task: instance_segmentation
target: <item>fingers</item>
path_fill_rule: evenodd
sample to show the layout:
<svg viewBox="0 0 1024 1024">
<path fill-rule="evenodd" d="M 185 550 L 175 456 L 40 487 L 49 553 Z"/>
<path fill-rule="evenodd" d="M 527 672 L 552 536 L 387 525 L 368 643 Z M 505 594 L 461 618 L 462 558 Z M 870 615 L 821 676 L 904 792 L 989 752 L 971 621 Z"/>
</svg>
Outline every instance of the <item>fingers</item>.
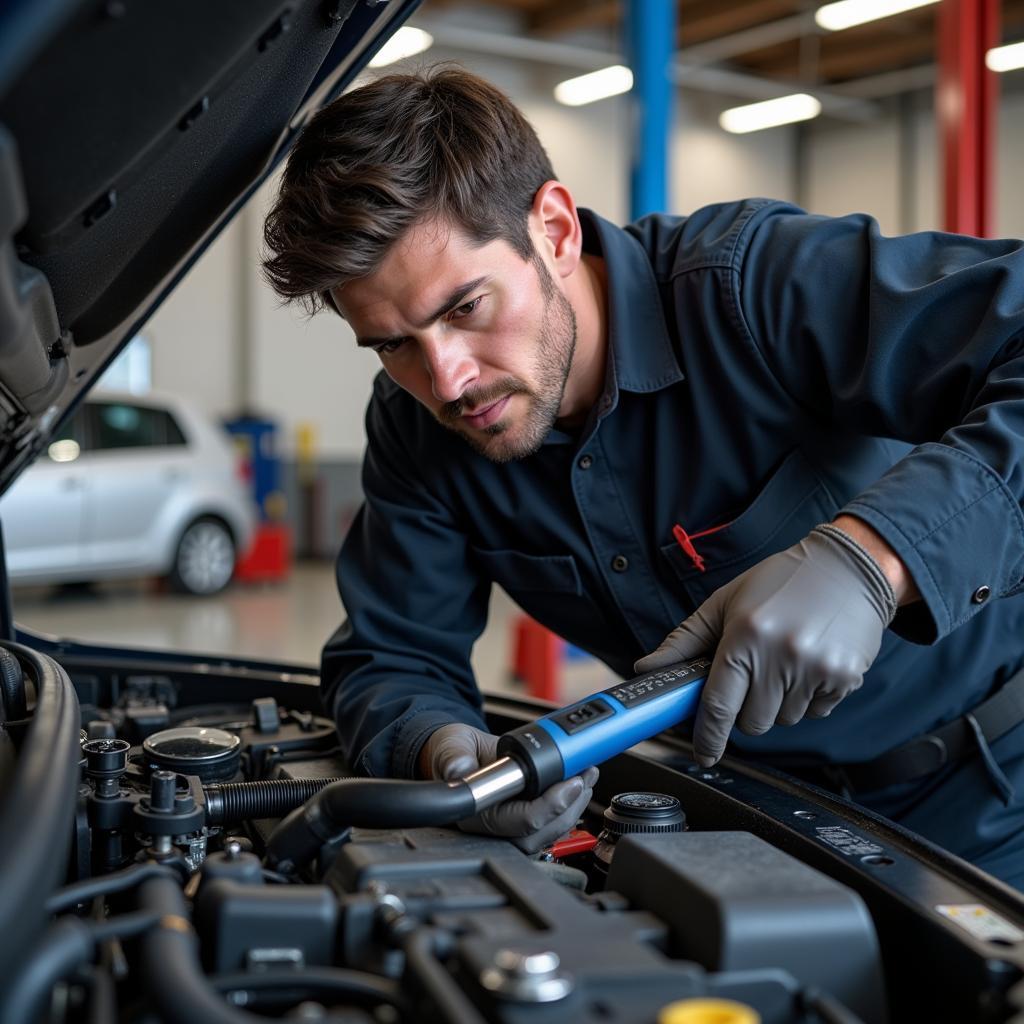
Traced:
<svg viewBox="0 0 1024 1024">
<path fill-rule="evenodd" d="M 430 773 L 433 778 L 449 781 L 464 777 L 479 768 L 478 749 L 473 732 L 469 727 L 453 724 L 437 730 L 428 741 L 430 745 Z"/>
<path fill-rule="evenodd" d="M 706 611 L 712 598 L 672 631 L 655 651 L 638 660 L 634 665 L 634 671 L 638 674 L 660 670 L 681 661 L 692 659 L 713 649 L 718 642 L 720 631 L 712 623 L 712 617 Z"/>
<path fill-rule="evenodd" d="M 510 800 L 460 824 L 462 829 L 511 838 L 519 848 L 527 852 L 536 852 L 570 830 L 575 824 L 592 797 L 598 774 L 597 768 L 589 768 L 581 775 L 557 783 L 533 800 Z"/>
<path fill-rule="evenodd" d="M 516 846 L 526 853 L 536 853 L 553 843 L 573 829 L 594 794 L 592 788 L 584 786 L 566 808 L 546 825 L 531 835 L 514 840 Z"/>
<path fill-rule="evenodd" d="M 447 782 L 452 782 L 462 779 L 476 771 L 480 766 L 475 756 L 468 753 L 452 756 L 435 767 L 433 776 Z"/>
<path fill-rule="evenodd" d="M 717 655 L 714 660 L 698 706 L 693 739 L 695 756 L 702 766 L 709 767 L 718 761 L 724 752 L 728 737 L 750 689 L 750 669 L 746 664 L 722 655 Z"/>
<path fill-rule="evenodd" d="M 829 716 L 833 710 L 843 698 L 843 693 L 820 693 L 811 700 L 805 713 L 805 717 L 810 718 L 824 718 Z"/>
<path fill-rule="evenodd" d="M 454 781 L 465 777 L 496 758 L 498 738 L 466 724 L 454 723 L 437 729 L 428 739 L 430 777 L 447 781 Z"/>
<path fill-rule="evenodd" d="M 815 698 L 814 694 L 802 688 L 792 690 L 785 695 L 775 719 L 775 724 L 786 726 L 794 725 L 803 719 L 807 714 L 809 706 Z"/>
</svg>

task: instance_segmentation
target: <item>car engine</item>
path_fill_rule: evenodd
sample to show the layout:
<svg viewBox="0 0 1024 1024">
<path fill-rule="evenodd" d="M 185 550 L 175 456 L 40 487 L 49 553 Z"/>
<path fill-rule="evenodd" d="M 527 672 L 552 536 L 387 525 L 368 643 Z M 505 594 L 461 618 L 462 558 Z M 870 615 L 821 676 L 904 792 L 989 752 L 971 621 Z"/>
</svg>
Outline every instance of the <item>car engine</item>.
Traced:
<svg viewBox="0 0 1024 1024">
<path fill-rule="evenodd" d="M 729 759 L 713 771 L 698 768 L 684 739 L 665 735 L 608 762 L 580 828 L 539 856 L 529 857 L 510 842 L 449 827 L 410 825 L 407 801 L 378 800 L 369 815 L 361 809 L 382 780 L 352 780 L 309 670 L 117 652 L 41 641 L 0 647 L 2 804 L 0 915 L 4 1022 L 243 1022 L 270 1017 L 358 1024 L 402 1022 L 658 1022 L 662 1024 L 849 1024 L 891 1021 L 1021 1021 L 1024 902 L 1014 891 L 910 835 L 825 792 Z M 353 814 L 353 826 L 323 831 L 313 858 L 298 864 L 279 854 L 280 820 L 330 788 Z M 493 698 L 488 707 L 492 728 L 501 732 L 537 714 L 532 702 Z"/>
</svg>

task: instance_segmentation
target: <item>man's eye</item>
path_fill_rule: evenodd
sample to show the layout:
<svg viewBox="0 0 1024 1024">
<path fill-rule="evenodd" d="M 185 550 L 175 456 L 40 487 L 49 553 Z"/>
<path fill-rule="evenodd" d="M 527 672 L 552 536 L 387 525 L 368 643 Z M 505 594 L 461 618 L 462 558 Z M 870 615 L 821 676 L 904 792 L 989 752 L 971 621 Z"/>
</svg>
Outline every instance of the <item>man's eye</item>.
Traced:
<svg viewBox="0 0 1024 1024">
<path fill-rule="evenodd" d="M 374 351 L 379 355 L 383 355 L 392 354 L 400 348 L 404 343 L 406 339 L 396 339 L 375 347 Z"/>
<path fill-rule="evenodd" d="M 478 296 L 472 300 L 461 305 L 453 310 L 450 315 L 451 319 L 461 319 L 470 315 L 475 311 L 482 300 L 483 296 Z"/>
</svg>

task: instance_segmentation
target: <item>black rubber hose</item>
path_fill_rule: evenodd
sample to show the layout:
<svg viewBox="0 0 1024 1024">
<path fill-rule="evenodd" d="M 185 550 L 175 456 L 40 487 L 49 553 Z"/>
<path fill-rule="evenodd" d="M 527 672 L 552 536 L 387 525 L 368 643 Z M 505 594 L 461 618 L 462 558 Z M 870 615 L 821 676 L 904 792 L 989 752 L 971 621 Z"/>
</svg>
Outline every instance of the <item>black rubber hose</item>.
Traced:
<svg viewBox="0 0 1024 1024">
<path fill-rule="evenodd" d="M 139 890 L 140 902 L 146 909 L 157 913 L 158 923 L 146 933 L 142 941 L 142 970 L 151 1008 L 162 1021 L 173 1024 L 265 1024 L 266 1019 L 231 1006 L 213 988 L 205 976 L 200 962 L 198 938 L 187 918 L 187 907 L 180 886 L 169 878 L 155 877 L 144 882 Z"/>
<path fill-rule="evenodd" d="M 153 862 L 148 862 L 115 872 L 69 885 L 55 892 L 47 899 L 46 910 L 48 914 L 54 915 L 91 900 L 98 896 L 103 896 L 131 889 L 151 877 L 164 876 L 174 879 L 179 877 L 178 873 L 170 867 Z"/>
<path fill-rule="evenodd" d="M 105 965 L 92 968 L 89 979 L 90 992 L 87 1013 L 88 1024 L 117 1024 L 120 1018 L 116 984 L 110 971 Z"/>
<path fill-rule="evenodd" d="M 210 979 L 210 983 L 221 993 L 240 991 L 261 995 L 294 998 L 295 1002 L 314 999 L 323 1002 L 344 998 L 359 1002 L 387 1003 L 403 1014 L 408 1013 L 408 1005 L 396 982 L 361 971 L 336 968 L 314 968 L 298 970 L 269 970 L 261 972 L 238 972 L 216 976 Z M 249 1005 L 259 1005 L 260 1000 L 250 1000 Z"/>
<path fill-rule="evenodd" d="M 47 998 L 55 985 L 93 957 L 97 945 L 114 938 L 127 938 L 148 931 L 157 923 L 158 915 L 152 912 L 139 911 L 96 922 L 87 921 L 76 917 L 64 917 L 51 926 L 5 994 L 0 1019 L 5 1024 L 27 1024 L 37 1019 Z"/>
<path fill-rule="evenodd" d="M 16 643 L 7 646 L 25 668 L 36 689 L 36 701 L 30 721 L 24 731 L 14 772 L 3 789 L 0 814 L 0 880 L 0 993 L 25 967 L 25 959 L 47 929 L 46 897 L 61 884 L 66 874 L 78 793 L 81 714 L 74 689 L 65 671 L 49 658 Z"/>
<path fill-rule="evenodd" d="M 452 824 L 475 813 L 475 801 L 469 786 L 462 782 L 410 781 L 383 779 L 346 778 L 328 785 L 303 806 L 296 809 L 278 825 L 267 843 L 267 861 L 269 866 L 288 874 L 310 863 L 324 844 L 338 837 L 349 827 L 386 828 L 432 826 Z"/>
<path fill-rule="evenodd" d="M 282 817 L 311 798 L 328 785 L 340 779 L 332 777 L 319 779 L 289 779 L 205 785 L 204 792 L 206 799 L 207 825 L 215 826 L 258 818 Z"/>
<path fill-rule="evenodd" d="M 22 968 L 11 980 L 3 999 L 3 1006 L 0 1017 L 4 1024 L 29 1024 L 38 1018 L 43 1008 L 43 1002 L 50 994 L 55 984 L 92 957 L 94 949 L 94 940 L 88 925 L 78 918 L 68 917 L 58 921 L 45 933 L 42 939 L 32 950 L 32 955 L 25 960 Z"/>
<path fill-rule="evenodd" d="M 16 721 L 27 717 L 27 704 L 25 690 L 24 674 L 19 661 L 15 655 L 5 648 L 0 647 L 0 689 L 8 720 Z"/>
</svg>

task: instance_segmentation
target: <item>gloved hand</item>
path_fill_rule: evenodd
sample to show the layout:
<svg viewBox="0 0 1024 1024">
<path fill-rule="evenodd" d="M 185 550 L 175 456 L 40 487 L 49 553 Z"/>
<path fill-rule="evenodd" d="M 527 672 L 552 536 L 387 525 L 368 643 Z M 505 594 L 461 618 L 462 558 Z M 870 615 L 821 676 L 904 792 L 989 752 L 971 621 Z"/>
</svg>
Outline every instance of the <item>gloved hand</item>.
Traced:
<svg viewBox="0 0 1024 1024">
<path fill-rule="evenodd" d="M 458 824 L 465 831 L 509 838 L 525 853 L 536 853 L 572 829 L 590 800 L 598 777 L 598 769 L 591 767 L 583 773 L 553 785 L 533 800 L 512 799 L 488 809 Z M 461 723 L 454 723 L 440 728 L 429 736 L 420 755 L 420 764 L 424 774 L 431 778 L 450 781 L 462 778 L 497 759 L 498 737 Z"/>
<path fill-rule="evenodd" d="M 884 630 L 893 619 L 897 604 L 891 584 L 869 553 L 836 526 L 818 526 L 799 543 L 760 562 L 714 592 L 690 617 L 672 631 L 654 652 L 635 663 L 637 673 L 652 671 L 717 649 L 699 705 L 694 730 L 694 750 L 700 765 L 711 766 L 721 757 L 734 722 L 747 735 L 762 735 L 775 724 L 792 725 L 806 717 L 825 718 L 842 699 L 860 687 L 864 674 L 877 655 Z"/>
</svg>

